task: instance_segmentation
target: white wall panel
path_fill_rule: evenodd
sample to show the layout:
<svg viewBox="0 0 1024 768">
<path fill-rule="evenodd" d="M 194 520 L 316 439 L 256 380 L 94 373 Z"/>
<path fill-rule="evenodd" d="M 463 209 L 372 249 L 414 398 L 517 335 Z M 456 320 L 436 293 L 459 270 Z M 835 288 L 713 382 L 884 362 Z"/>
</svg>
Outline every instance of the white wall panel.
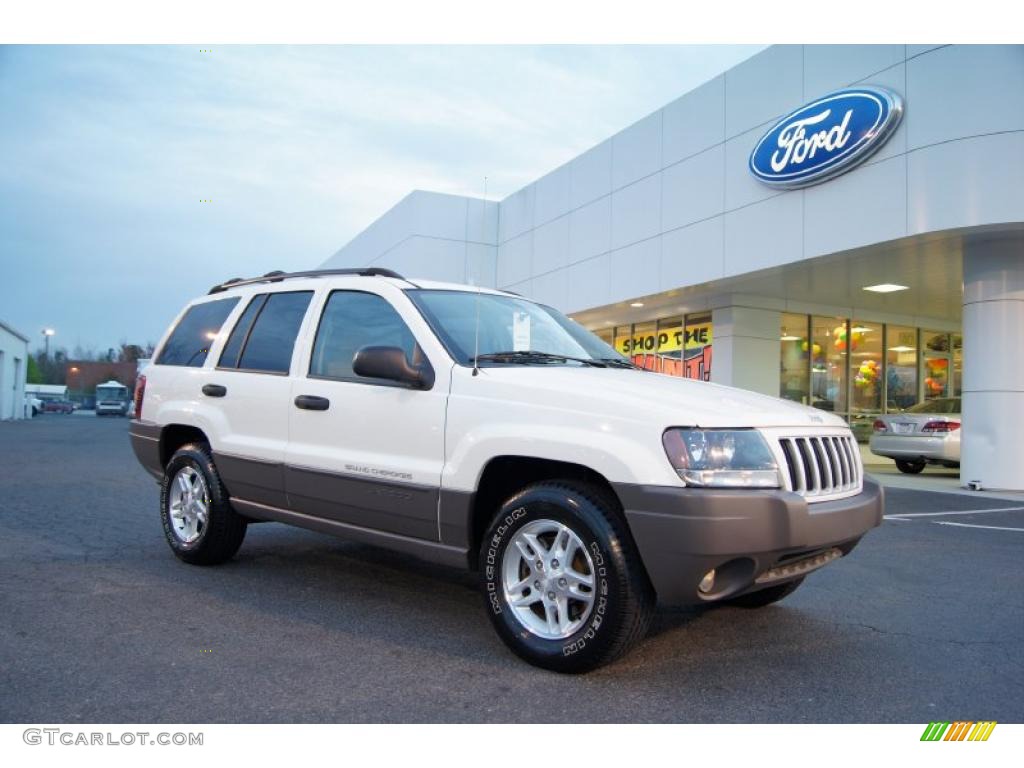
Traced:
<svg viewBox="0 0 1024 768">
<path fill-rule="evenodd" d="M 668 165 L 696 154 L 725 140 L 725 76 L 721 75 L 670 103 L 663 110 L 663 135 L 662 142 L 663 164 Z"/>
<path fill-rule="evenodd" d="M 611 192 L 612 143 L 609 139 L 585 152 L 570 162 L 571 207 L 576 208 Z"/>
<path fill-rule="evenodd" d="M 653 173 L 661 168 L 662 113 L 657 111 L 612 137 L 612 188 L 618 189 Z"/>
<path fill-rule="evenodd" d="M 535 224 L 539 226 L 569 212 L 571 208 L 571 169 L 567 163 L 538 180 L 535 185 L 535 203 L 534 214 Z"/>
<path fill-rule="evenodd" d="M 531 184 L 508 197 L 501 204 L 501 209 L 499 219 L 499 243 L 503 243 L 531 229 L 534 225 L 535 185 Z"/>
<path fill-rule="evenodd" d="M 498 246 L 497 271 L 497 287 L 507 287 L 529 278 L 532 272 L 532 252 L 533 232 L 531 231 Z"/>
<path fill-rule="evenodd" d="M 551 306 L 562 311 L 566 308 L 568 301 L 569 272 L 566 268 L 533 277 L 530 297 L 537 301 Z"/>
<path fill-rule="evenodd" d="M 662 236 L 662 248 L 659 290 L 668 290 L 682 286 L 694 285 L 720 278 L 724 273 L 724 234 L 722 217 L 718 217 L 668 232 Z"/>
<path fill-rule="evenodd" d="M 569 216 L 565 215 L 539 227 L 534 230 L 533 253 L 533 262 L 538 265 L 545 265 L 540 268 L 549 270 L 566 266 L 570 261 L 569 240 Z"/>
<path fill-rule="evenodd" d="M 955 141 L 933 146 L 910 153 L 907 157 L 908 169 L 908 198 L 910 202 L 910 234 L 930 231 L 1003 222 L 1024 221 L 1024 184 L 1021 179 L 1024 166 L 1024 131 Z"/>
<path fill-rule="evenodd" d="M 660 174 L 651 176 L 613 193 L 612 198 L 612 221 L 611 232 L 613 249 L 622 247 L 659 233 L 661 220 L 661 179 Z"/>
<path fill-rule="evenodd" d="M 804 253 L 808 256 L 845 250 L 859 246 L 883 242 L 905 236 L 907 229 L 906 180 L 906 157 L 897 157 L 883 162 L 858 168 L 827 183 L 804 190 Z"/>
<path fill-rule="evenodd" d="M 726 72 L 726 136 L 731 137 L 779 117 L 803 103 L 803 46 L 780 45 L 771 47 Z"/>
<path fill-rule="evenodd" d="M 659 282 L 661 251 L 661 239 L 657 237 L 611 252 L 611 278 L 610 301 L 618 301 L 655 293 L 659 290 Z"/>
<path fill-rule="evenodd" d="M 662 174 L 663 193 L 662 198 L 662 231 L 669 230 L 719 214 L 723 211 L 724 199 L 724 172 L 725 152 L 722 144 L 665 169 Z"/>
<path fill-rule="evenodd" d="M 570 262 L 577 262 L 611 250 L 611 196 L 606 196 L 573 211 L 570 215 L 570 227 L 569 258 Z"/>
<path fill-rule="evenodd" d="M 568 268 L 568 295 L 566 311 L 574 311 L 603 305 L 610 302 L 611 254 L 605 253 L 574 265 Z"/>
<path fill-rule="evenodd" d="M 904 61 L 905 45 L 809 45 L 804 47 L 804 99 L 809 100 L 860 81 Z"/>
<path fill-rule="evenodd" d="M 768 200 L 725 214 L 724 269 L 726 275 L 736 275 L 801 259 L 803 255 L 802 240 L 803 235 L 802 218 L 803 209 L 801 191 L 783 193 Z"/>
<path fill-rule="evenodd" d="M 930 52 L 911 60 L 908 65 L 908 149 L 912 149 L 958 138 L 1024 128 L 1024 46 L 972 46 L 951 46 Z"/>
</svg>

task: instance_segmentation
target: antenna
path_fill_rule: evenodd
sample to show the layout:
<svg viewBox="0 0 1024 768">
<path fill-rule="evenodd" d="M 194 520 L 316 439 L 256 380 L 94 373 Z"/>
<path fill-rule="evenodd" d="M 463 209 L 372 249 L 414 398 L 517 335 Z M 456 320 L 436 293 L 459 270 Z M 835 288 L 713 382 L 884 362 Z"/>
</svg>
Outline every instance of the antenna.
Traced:
<svg viewBox="0 0 1024 768">
<path fill-rule="evenodd" d="M 478 359 L 479 355 L 480 304 L 480 296 L 481 292 L 479 282 L 479 272 L 475 279 L 477 288 L 475 302 L 475 314 L 476 312 L 475 324 L 474 356 L 473 360 L 474 364 L 472 375 L 476 377 L 479 373 Z M 482 204 L 481 225 L 482 223 L 481 236 L 483 239 L 486 228 L 487 181 L 489 177 L 485 176 L 484 178 Z"/>
</svg>

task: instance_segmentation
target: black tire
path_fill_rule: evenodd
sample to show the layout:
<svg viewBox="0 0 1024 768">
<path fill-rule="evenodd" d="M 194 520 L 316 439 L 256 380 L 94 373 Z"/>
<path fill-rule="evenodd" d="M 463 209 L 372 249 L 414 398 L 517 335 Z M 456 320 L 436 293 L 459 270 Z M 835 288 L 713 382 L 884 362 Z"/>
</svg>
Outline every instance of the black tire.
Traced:
<svg viewBox="0 0 1024 768">
<path fill-rule="evenodd" d="M 794 580 L 753 592 L 745 594 L 723 601 L 724 604 L 750 609 L 763 607 L 778 602 L 793 593 L 804 582 L 804 576 Z"/>
<path fill-rule="evenodd" d="M 617 500 L 599 487 L 575 481 L 545 481 L 530 485 L 507 500 L 495 516 L 483 538 L 479 558 L 479 567 L 487 612 L 499 636 L 513 652 L 533 665 L 562 673 L 583 673 L 609 663 L 622 656 L 646 634 L 655 604 L 655 595 L 634 543 L 620 514 Z M 582 624 L 571 634 L 558 639 L 547 639 L 531 631 L 515 614 L 506 597 L 503 579 L 503 556 L 519 530 L 530 523 L 543 520 L 553 521 L 569 528 L 580 540 L 592 568 L 594 601 L 588 615 L 580 611 L 576 618 Z"/>
<path fill-rule="evenodd" d="M 908 474 L 918 474 L 922 472 L 926 466 L 926 462 L 922 460 L 911 461 L 909 460 L 899 460 L 895 460 L 896 465 L 900 472 Z"/>
<path fill-rule="evenodd" d="M 160 514 L 165 537 L 171 549 L 178 558 L 190 564 L 201 565 L 214 565 L 222 563 L 233 557 L 243 542 L 248 522 L 234 511 L 207 446 L 201 443 L 192 443 L 180 447 L 167 463 L 161 483 Z M 207 523 L 202 527 L 196 540 L 188 543 L 179 538 L 172 526 L 170 510 L 171 485 L 178 473 L 185 467 L 190 467 L 201 475 L 207 490 L 206 504 L 208 511 Z"/>
</svg>

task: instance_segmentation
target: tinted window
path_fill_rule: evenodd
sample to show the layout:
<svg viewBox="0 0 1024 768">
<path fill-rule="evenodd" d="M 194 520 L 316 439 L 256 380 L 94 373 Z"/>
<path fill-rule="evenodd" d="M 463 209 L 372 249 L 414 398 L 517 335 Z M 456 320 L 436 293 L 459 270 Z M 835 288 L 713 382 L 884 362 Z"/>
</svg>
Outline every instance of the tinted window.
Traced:
<svg viewBox="0 0 1024 768">
<path fill-rule="evenodd" d="M 222 327 L 224 321 L 240 300 L 237 296 L 203 303 L 192 306 L 184 315 L 168 339 L 156 360 L 156 364 L 179 366 L 202 367 L 205 362 L 210 346 Z"/>
<path fill-rule="evenodd" d="M 239 368 L 252 370 L 284 373 L 288 372 L 296 337 L 312 295 L 312 291 L 269 294 L 253 326 L 241 356 Z"/>
<path fill-rule="evenodd" d="M 310 368 L 310 375 L 333 378 L 373 380 L 356 376 L 352 369 L 354 355 L 361 348 L 367 346 L 388 346 L 402 349 L 411 363 L 416 363 L 419 352 L 413 335 L 395 309 L 383 298 L 373 294 L 350 291 L 335 291 L 329 298 L 324 310 L 317 333 Z"/>
<path fill-rule="evenodd" d="M 255 318 L 258 314 L 266 299 L 266 294 L 261 294 L 254 297 L 250 302 L 236 324 L 221 355 L 219 365 L 230 368 L 237 367 L 242 348 Z"/>
</svg>

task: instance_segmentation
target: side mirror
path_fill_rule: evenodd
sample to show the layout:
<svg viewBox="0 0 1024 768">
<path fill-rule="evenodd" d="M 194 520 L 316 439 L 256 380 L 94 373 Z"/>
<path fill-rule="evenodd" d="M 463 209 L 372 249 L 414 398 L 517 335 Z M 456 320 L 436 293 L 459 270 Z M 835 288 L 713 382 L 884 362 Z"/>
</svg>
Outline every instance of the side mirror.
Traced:
<svg viewBox="0 0 1024 768">
<path fill-rule="evenodd" d="M 403 351 L 399 347 L 367 346 L 358 350 L 353 359 L 353 371 L 357 376 L 390 380 L 420 389 L 430 389 L 434 382 L 434 372 L 427 361 L 419 366 L 410 365 Z"/>
</svg>

